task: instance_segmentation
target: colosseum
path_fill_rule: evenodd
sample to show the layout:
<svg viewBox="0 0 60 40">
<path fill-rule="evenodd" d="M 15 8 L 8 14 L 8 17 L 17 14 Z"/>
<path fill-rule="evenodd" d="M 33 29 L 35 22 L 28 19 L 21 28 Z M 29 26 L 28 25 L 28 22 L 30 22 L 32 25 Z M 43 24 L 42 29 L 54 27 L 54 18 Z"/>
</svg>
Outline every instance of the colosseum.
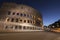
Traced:
<svg viewBox="0 0 60 40">
<path fill-rule="evenodd" d="M 28 31 L 42 31 L 43 29 L 43 22 L 41 13 L 39 12 L 35 9 L 29 6 L 21 4 L 11 3 L 3 3 L 0 8 L 0 32 L 15 32 Z"/>
</svg>

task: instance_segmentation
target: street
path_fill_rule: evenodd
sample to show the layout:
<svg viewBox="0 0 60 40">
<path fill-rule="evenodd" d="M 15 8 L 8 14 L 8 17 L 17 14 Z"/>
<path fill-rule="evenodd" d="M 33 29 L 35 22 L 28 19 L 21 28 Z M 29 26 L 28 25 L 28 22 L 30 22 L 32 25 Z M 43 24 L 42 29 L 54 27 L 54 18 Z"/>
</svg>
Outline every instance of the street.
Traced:
<svg viewBox="0 0 60 40">
<path fill-rule="evenodd" d="M 60 33 L 47 32 L 22 32 L 18 33 L 0 33 L 0 40 L 60 40 Z"/>
</svg>

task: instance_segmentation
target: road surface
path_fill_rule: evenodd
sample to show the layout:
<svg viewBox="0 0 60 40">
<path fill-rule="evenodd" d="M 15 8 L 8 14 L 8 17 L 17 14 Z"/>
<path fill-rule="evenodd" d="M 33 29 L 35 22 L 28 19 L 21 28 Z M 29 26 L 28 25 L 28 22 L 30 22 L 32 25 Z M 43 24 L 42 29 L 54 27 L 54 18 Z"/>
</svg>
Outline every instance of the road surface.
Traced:
<svg viewBox="0 0 60 40">
<path fill-rule="evenodd" d="M 0 40 L 60 40 L 60 33 L 56 33 L 48 32 L 21 32 L 19 33 L 0 33 Z"/>
</svg>

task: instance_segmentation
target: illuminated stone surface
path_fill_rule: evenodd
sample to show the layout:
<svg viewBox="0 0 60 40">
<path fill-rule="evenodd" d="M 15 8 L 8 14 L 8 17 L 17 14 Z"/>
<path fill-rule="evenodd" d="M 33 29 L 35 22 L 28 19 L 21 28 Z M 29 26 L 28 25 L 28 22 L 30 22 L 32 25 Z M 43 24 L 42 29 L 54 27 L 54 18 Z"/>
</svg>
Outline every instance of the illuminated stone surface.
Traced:
<svg viewBox="0 0 60 40">
<path fill-rule="evenodd" d="M 14 32 L 27 31 L 42 31 L 43 27 L 43 23 L 41 13 L 40 13 L 35 9 L 29 6 L 20 4 L 10 3 L 3 3 L 3 4 L 0 9 L 0 28 L 1 32 Z"/>
</svg>

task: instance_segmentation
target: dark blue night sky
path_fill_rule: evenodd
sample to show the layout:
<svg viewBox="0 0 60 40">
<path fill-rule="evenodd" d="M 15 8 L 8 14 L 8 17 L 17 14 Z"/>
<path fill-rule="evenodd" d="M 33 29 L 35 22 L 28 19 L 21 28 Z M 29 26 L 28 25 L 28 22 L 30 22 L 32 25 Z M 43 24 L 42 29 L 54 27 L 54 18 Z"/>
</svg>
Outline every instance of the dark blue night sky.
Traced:
<svg viewBox="0 0 60 40">
<path fill-rule="evenodd" d="M 44 25 L 48 25 L 51 24 L 60 19 L 60 0 L 0 0 L 0 6 L 1 4 L 1 3 L 6 2 L 14 2 L 19 4 L 23 4 L 31 6 L 36 9 L 40 12 L 41 12 L 41 13 L 43 17 L 43 21 Z"/>
</svg>

